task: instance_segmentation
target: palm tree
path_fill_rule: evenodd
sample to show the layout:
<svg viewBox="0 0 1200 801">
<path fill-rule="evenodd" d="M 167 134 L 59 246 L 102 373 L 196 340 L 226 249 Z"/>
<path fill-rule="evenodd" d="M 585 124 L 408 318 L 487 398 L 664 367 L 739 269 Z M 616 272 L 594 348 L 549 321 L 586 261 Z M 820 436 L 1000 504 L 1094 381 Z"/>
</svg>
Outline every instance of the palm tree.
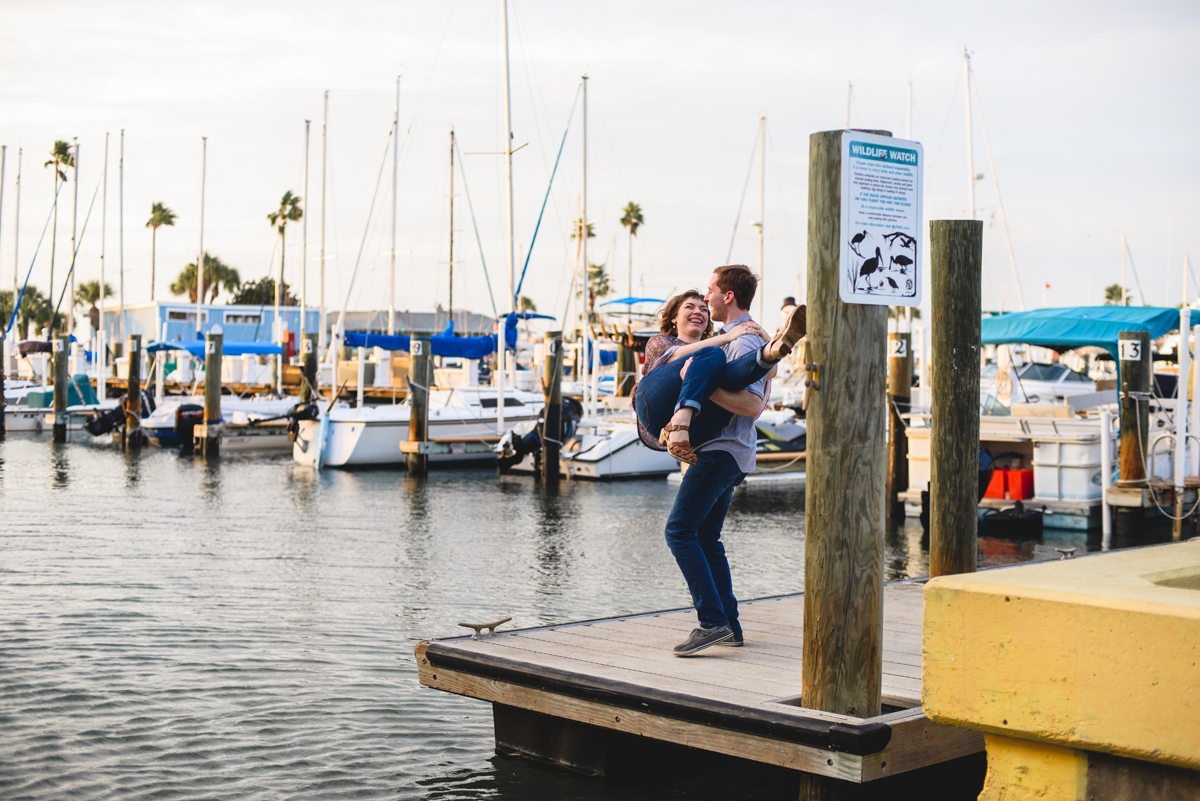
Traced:
<svg viewBox="0 0 1200 801">
<path fill-rule="evenodd" d="M 235 294 L 240 284 L 240 278 L 236 269 L 230 267 L 218 258 L 204 252 L 204 279 L 206 299 L 201 302 L 214 302 L 222 286 L 228 294 Z M 188 295 L 189 302 L 196 302 L 197 289 L 196 263 L 188 263 L 168 289 L 176 296 Z"/>
<path fill-rule="evenodd" d="M 640 205 L 630 201 L 623 210 L 623 216 L 619 219 L 620 224 L 629 230 L 629 255 L 628 296 L 632 298 L 632 239 L 636 234 L 639 227 L 645 223 Z"/>
<path fill-rule="evenodd" d="M 66 183 L 67 179 L 65 171 L 59 166 L 74 167 L 75 159 L 69 143 L 64 140 L 56 140 L 50 154 L 52 158 L 44 163 L 44 167 L 54 164 L 54 189 L 52 243 L 50 262 L 49 291 L 52 297 L 54 288 L 54 270 L 57 221 L 57 198 L 59 187 L 59 179 Z"/>
<path fill-rule="evenodd" d="M 300 206 L 301 198 L 289 190 L 282 196 L 279 209 L 267 215 L 269 222 L 276 227 L 281 238 L 281 252 L 280 280 L 276 286 L 275 301 L 276 305 L 281 305 L 280 291 L 283 280 L 286 251 L 286 226 L 289 221 L 296 221 L 302 218 L 303 212 Z"/>
<path fill-rule="evenodd" d="M 48 324 L 54 314 L 49 300 L 33 285 L 28 285 L 23 294 L 18 315 L 17 328 L 20 339 L 28 339 L 30 324 L 34 326 L 35 330 Z M 0 324 L 7 326 L 12 312 L 12 291 L 0 291 L 0 315 L 3 319 Z M 60 321 L 57 327 L 61 330 L 66 324 Z"/>
<path fill-rule="evenodd" d="M 597 298 L 607 296 L 611 291 L 610 280 L 604 264 L 590 264 L 588 271 L 588 320 L 595 318 L 594 309 Z M 582 288 L 577 294 L 582 295 Z"/>
<path fill-rule="evenodd" d="M 1118 283 L 1114 283 L 1105 287 L 1104 294 L 1104 305 L 1127 305 L 1128 299 L 1123 304 L 1123 298 L 1132 299 L 1132 294 L 1123 289 L 1122 285 Z"/>
<path fill-rule="evenodd" d="M 516 307 L 518 312 L 536 312 L 537 308 L 535 303 L 529 296 L 522 294 L 518 296 Z"/>
<path fill-rule="evenodd" d="M 77 286 L 74 302 L 75 307 L 89 307 L 88 316 L 94 333 L 99 327 L 99 311 L 97 305 L 100 300 L 100 281 L 95 279 L 82 282 Z M 111 297 L 113 293 L 112 287 L 105 281 L 104 288 L 104 297 Z"/>
<path fill-rule="evenodd" d="M 150 300 L 154 302 L 155 286 L 156 244 L 156 236 L 157 228 L 161 226 L 174 226 L 177 216 L 173 211 L 160 202 L 154 202 L 152 206 L 151 215 L 145 226 L 152 228 L 152 260 Z"/>
</svg>

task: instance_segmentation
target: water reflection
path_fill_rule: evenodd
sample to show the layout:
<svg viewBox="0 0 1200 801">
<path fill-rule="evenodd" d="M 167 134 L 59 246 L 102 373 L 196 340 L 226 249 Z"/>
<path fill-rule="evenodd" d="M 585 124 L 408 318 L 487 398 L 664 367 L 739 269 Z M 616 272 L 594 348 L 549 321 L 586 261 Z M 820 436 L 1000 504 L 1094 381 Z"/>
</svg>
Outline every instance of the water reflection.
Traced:
<svg viewBox="0 0 1200 801">
<path fill-rule="evenodd" d="M 53 443 L 51 449 L 53 472 L 52 488 L 57 489 L 66 489 L 69 483 L 70 473 L 70 465 L 68 454 L 69 444 L 63 444 Z"/>
<path fill-rule="evenodd" d="M 531 494 L 536 513 L 538 536 L 538 542 L 535 556 L 538 568 L 537 575 L 540 592 L 549 595 L 559 594 L 568 587 L 574 554 L 569 533 L 572 528 L 566 523 L 578 514 L 578 506 L 574 493 L 564 492 L 561 485 L 548 485 L 538 482 Z"/>
</svg>

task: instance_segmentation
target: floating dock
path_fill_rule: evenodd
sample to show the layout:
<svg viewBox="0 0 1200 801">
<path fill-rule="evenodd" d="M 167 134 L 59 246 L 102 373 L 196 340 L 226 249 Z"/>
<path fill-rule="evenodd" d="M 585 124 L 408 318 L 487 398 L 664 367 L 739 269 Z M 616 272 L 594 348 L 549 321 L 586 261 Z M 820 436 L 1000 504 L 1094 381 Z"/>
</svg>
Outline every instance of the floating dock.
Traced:
<svg viewBox="0 0 1200 801">
<path fill-rule="evenodd" d="M 415 648 L 422 685 L 493 703 L 497 750 L 552 762 L 593 775 L 605 775 L 605 735 L 617 732 L 862 784 L 983 751 L 983 734 L 931 722 L 921 710 L 923 580 L 887 583 L 884 594 L 883 714 L 870 720 L 802 708 L 800 696 L 803 637 L 803 593 L 742 602 L 739 613 L 747 644 L 739 648 L 716 646 L 690 658 L 676 658 L 670 650 L 696 626 L 694 610 L 674 610 L 505 632 L 475 639 L 469 636 L 422 642 Z"/>
</svg>

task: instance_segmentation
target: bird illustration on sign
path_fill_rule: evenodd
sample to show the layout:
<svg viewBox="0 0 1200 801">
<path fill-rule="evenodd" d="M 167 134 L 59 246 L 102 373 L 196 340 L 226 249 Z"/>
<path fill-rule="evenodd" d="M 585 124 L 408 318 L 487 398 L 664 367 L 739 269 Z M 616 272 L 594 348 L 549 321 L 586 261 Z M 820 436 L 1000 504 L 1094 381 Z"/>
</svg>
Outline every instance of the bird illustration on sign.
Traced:
<svg viewBox="0 0 1200 801">
<path fill-rule="evenodd" d="M 917 257 L 915 238 L 902 232 L 895 232 L 879 235 L 868 230 L 854 232 L 849 242 L 849 247 L 854 256 L 846 267 L 850 284 L 854 293 L 904 297 L 912 297 L 916 294 L 915 266 Z"/>
</svg>

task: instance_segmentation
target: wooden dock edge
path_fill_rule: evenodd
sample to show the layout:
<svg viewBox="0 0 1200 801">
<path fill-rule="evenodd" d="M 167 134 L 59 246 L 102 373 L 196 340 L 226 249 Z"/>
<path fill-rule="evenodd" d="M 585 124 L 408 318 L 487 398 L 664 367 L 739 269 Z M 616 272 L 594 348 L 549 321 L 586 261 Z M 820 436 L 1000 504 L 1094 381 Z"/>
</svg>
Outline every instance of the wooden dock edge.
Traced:
<svg viewBox="0 0 1200 801">
<path fill-rule="evenodd" d="M 472 658 L 438 649 L 438 642 L 423 641 L 415 648 L 420 682 L 428 687 L 508 707 L 527 710 L 575 724 L 583 724 L 855 783 L 865 783 L 984 751 L 984 741 L 981 733 L 935 723 L 925 717 L 920 707 L 893 712 L 868 721 L 813 711 L 812 718 L 794 718 L 799 707 L 789 706 L 787 717 L 773 715 L 770 710 L 733 705 L 697 704 L 696 700 L 657 690 L 652 699 L 645 688 L 621 688 L 618 682 L 605 682 L 606 688 L 570 673 L 555 677 L 548 668 L 540 668 L 537 675 L 500 657 Z"/>
</svg>

